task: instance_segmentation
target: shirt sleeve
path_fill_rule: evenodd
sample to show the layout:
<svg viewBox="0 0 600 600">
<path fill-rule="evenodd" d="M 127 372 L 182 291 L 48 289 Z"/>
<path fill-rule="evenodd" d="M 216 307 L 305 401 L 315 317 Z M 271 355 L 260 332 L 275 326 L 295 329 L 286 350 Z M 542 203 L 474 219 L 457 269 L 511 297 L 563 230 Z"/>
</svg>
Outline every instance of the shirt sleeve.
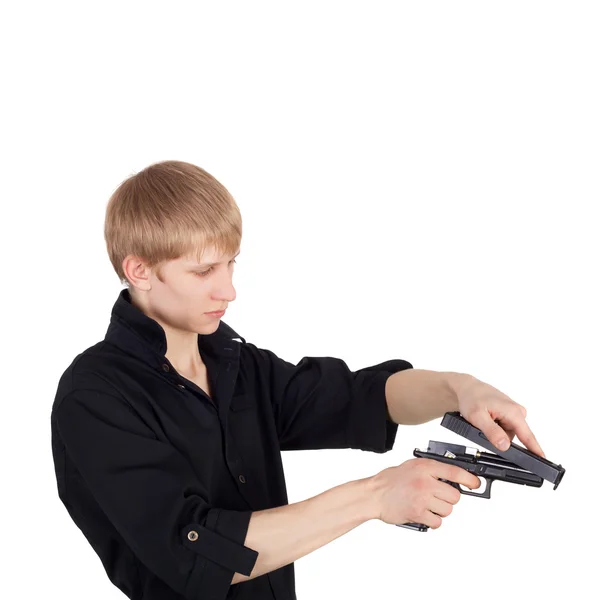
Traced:
<svg viewBox="0 0 600 600">
<path fill-rule="evenodd" d="M 225 599 L 235 572 L 250 576 L 259 553 L 244 544 L 252 511 L 231 511 L 212 506 L 207 502 L 207 490 L 193 471 L 187 459 L 170 444 L 159 439 L 127 401 L 117 395 L 87 389 L 70 392 L 55 409 L 54 417 L 66 451 L 101 508 L 141 562 L 186 599 L 210 598 L 216 600 Z"/>
<path fill-rule="evenodd" d="M 295 365 L 278 357 L 271 351 L 246 343 L 246 347 L 253 353 L 259 365 L 268 375 L 268 385 L 275 416 L 281 450 L 342 449 L 357 449 L 379 453 L 384 453 L 392 449 L 399 425 L 389 420 L 385 391 L 385 383 L 390 375 L 414 366 L 404 359 L 394 359 L 352 371 L 342 359 L 330 357 L 304 357 Z"/>
</svg>

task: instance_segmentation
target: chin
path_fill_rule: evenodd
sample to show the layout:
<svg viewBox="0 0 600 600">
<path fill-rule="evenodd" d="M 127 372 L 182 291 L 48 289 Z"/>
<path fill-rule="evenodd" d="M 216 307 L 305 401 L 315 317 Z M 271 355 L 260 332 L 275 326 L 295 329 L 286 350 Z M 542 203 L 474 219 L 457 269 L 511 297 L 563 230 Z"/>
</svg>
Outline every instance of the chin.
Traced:
<svg viewBox="0 0 600 600">
<path fill-rule="evenodd" d="M 211 333 L 215 332 L 218 328 L 221 321 L 221 319 L 215 319 L 210 321 L 212 321 L 211 323 L 205 324 L 202 325 L 202 329 L 206 330 L 206 331 Z"/>
</svg>

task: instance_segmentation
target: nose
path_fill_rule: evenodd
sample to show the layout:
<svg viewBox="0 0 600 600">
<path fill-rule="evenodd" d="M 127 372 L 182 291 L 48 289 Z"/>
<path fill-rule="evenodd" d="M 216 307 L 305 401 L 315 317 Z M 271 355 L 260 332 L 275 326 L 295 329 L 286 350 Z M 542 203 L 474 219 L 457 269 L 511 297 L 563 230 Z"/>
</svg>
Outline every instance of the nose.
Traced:
<svg viewBox="0 0 600 600">
<path fill-rule="evenodd" d="M 233 282 L 233 278 L 231 273 L 227 273 L 219 278 L 215 278 L 216 285 L 212 295 L 214 300 L 218 302 L 233 302 L 236 298 L 236 291 Z"/>
</svg>

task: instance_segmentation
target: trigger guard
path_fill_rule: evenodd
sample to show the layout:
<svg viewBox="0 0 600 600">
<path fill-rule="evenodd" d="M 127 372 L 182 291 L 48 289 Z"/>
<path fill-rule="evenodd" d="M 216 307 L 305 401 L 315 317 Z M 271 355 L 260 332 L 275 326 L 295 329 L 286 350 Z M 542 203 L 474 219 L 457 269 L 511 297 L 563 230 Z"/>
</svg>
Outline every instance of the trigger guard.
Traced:
<svg viewBox="0 0 600 600">
<path fill-rule="evenodd" d="M 476 492 L 468 490 L 463 489 L 460 483 L 441 479 L 443 482 L 447 483 L 458 490 L 461 494 L 484 498 L 491 499 L 491 488 L 493 480 L 479 475 L 477 475 L 480 479 L 484 479 L 486 482 L 486 486 L 484 492 Z"/>
<path fill-rule="evenodd" d="M 485 477 L 479 476 L 485 480 L 486 484 L 485 490 L 482 492 L 478 492 L 467 490 L 460 489 L 462 494 L 489 499 L 491 498 L 491 487 L 494 479 L 489 479 Z"/>
</svg>

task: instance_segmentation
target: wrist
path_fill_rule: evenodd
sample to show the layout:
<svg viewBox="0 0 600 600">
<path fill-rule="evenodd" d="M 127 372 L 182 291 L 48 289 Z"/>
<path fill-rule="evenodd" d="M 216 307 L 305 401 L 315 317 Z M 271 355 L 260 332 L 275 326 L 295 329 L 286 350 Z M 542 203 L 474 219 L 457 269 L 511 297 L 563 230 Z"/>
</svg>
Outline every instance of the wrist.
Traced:
<svg viewBox="0 0 600 600">
<path fill-rule="evenodd" d="M 367 521 L 381 518 L 381 503 L 382 487 L 377 474 L 361 480 L 365 502 L 365 520 Z"/>
<path fill-rule="evenodd" d="M 451 410 L 458 410 L 458 399 L 464 388 L 477 379 L 469 374 L 453 372 L 445 372 L 446 382 L 447 388 L 449 392 L 450 399 Z"/>
</svg>

